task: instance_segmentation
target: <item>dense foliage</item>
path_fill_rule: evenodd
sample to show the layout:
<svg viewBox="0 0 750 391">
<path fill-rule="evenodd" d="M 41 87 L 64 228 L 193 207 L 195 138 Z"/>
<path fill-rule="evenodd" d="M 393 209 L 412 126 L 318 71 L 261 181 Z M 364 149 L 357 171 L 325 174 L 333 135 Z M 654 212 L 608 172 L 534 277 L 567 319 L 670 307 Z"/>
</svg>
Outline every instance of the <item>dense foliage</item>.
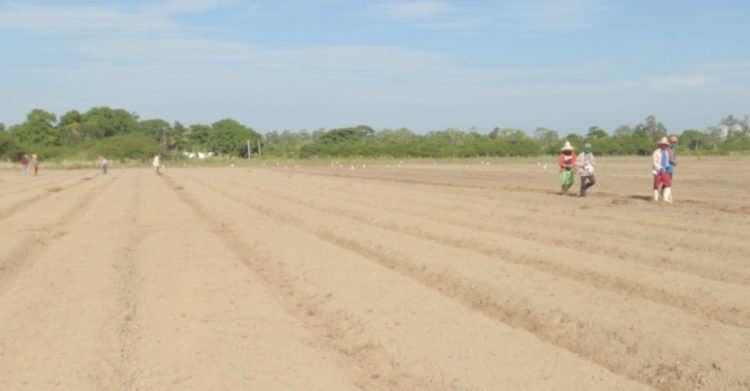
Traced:
<svg viewBox="0 0 750 391">
<path fill-rule="evenodd" d="M 95 107 L 84 113 L 72 110 L 60 117 L 40 109 L 34 109 L 28 114 L 25 122 L 7 128 L 0 122 L 0 158 L 16 159 L 23 153 L 35 153 L 47 160 L 69 158 L 90 160 L 102 155 L 115 159 L 127 159 L 144 160 L 158 153 L 177 157 L 184 151 L 209 151 L 219 155 L 248 157 L 248 143 L 255 146 L 262 137 L 252 129 L 230 119 L 221 120 L 211 125 L 194 125 L 187 127 L 178 122 L 171 124 L 161 119 L 139 120 L 138 116 L 125 110 L 105 107 Z"/>
<path fill-rule="evenodd" d="M 316 158 L 356 156 L 369 157 L 430 157 L 434 158 L 457 157 L 501 157 L 549 155 L 558 153 L 564 141 L 568 140 L 580 151 L 585 143 L 591 143 L 598 155 L 648 155 L 654 150 L 656 141 L 667 135 L 679 136 L 678 150 L 686 153 L 701 154 L 724 154 L 736 152 L 750 153 L 750 134 L 746 124 L 725 137 L 719 130 L 713 128 L 706 131 L 686 130 L 681 133 L 670 132 L 651 115 L 634 127 L 620 126 L 611 135 L 597 126 L 590 127 L 584 135 L 572 133 L 562 138 L 555 130 L 538 128 L 531 137 L 521 130 L 496 128 L 484 135 L 474 130 L 464 131 L 453 129 L 417 134 L 407 129 L 373 131 L 370 127 L 362 125 L 351 128 L 344 128 L 327 131 L 321 129 L 311 133 L 305 130 L 294 132 L 288 131 L 267 133 L 264 139 L 264 153 L 285 158 Z"/>
<path fill-rule="evenodd" d="M 232 119 L 223 119 L 210 125 L 196 124 L 185 126 L 179 122 L 171 123 L 161 119 L 139 120 L 138 116 L 125 110 L 105 107 L 95 107 L 84 113 L 73 110 L 60 116 L 36 108 L 28 114 L 25 122 L 7 128 L 0 122 L 0 157 L 16 160 L 22 153 L 36 153 L 45 159 L 73 159 L 93 160 L 99 154 L 115 159 L 145 160 L 157 153 L 179 157 L 188 152 L 210 152 L 217 156 L 246 157 L 250 154 L 289 158 L 368 157 L 491 157 L 534 156 L 557 153 L 565 139 L 581 150 L 584 143 L 591 143 L 598 155 L 645 155 L 652 152 L 656 140 L 669 134 L 680 136 L 678 150 L 689 153 L 717 153 L 750 152 L 750 136 L 747 123 L 728 117 L 733 127 L 730 133 L 718 127 L 704 131 L 686 130 L 680 133 L 670 132 L 651 115 L 634 127 L 624 125 L 610 133 L 593 125 L 583 135 L 572 133 L 562 138 L 555 130 L 539 128 L 530 136 L 518 129 L 496 128 L 484 134 L 472 129 L 468 131 L 449 129 L 418 134 L 406 129 L 376 131 L 367 125 L 328 130 L 269 132 L 264 136 Z"/>
</svg>

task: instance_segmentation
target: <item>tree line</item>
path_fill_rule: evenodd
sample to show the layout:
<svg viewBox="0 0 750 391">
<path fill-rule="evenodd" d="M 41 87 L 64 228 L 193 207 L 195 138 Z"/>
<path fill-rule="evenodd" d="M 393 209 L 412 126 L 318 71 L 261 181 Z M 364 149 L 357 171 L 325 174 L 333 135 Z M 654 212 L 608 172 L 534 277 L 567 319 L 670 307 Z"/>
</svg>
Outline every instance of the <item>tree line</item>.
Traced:
<svg viewBox="0 0 750 391">
<path fill-rule="evenodd" d="M 562 137 L 554 129 L 537 128 L 531 136 L 519 129 L 497 127 L 484 134 L 475 129 L 463 130 L 451 128 L 419 134 L 405 128 L 376 130 L 366 125 L 327 130 L 271 131 L 263 135 L 233 119 L 223 119 L 209 125 L 197 124 L 186 126 L 179 122 L 170 123 L 161 119 L 140 120 L 136 114 L 122 109 L 95 107 L 84 113 L 73 110 L 58 118 L 55 114 L 39 109 L 31 110 L 24 122 L 7 128 L 0 122 L 0 158 L 15 159 L 31 150 L 47 159 L 93 159 L 99 154 L 118 159 L 146 159 L 158 153 L 180 159 L 184 152 L 212 152 L 217 155 L 244 158 L 260 154 L 270 157 L 294 159 L 345 157 L 445 158 L 452 157 L 507 157 L 557 154 L 565 139 L 580 149 L 589 142 L 599 155 L 645 155 L 651 153 L 657 140 L 667 135 L 677 135 L 680 139 L 678 150 L 694 154 L 750 152 L 750 133 L 746 122 L 727 136 L 715 128 L 704 131 L 686 129 L 680 133 L 670 132 L 653 115 L 634 126 L 622 125 L 610 133 L 596 126 L 590 127 L 585 134 L 571 133 Z"/>
<path fill-rule="evenodd" d="M 209 125 L 197 124 L 186 126 L 179 122 L 170 123 L 161 119 L 140 120 L 137 114 L 125 110 L 106 107 L 95 107 L 84 113 L 73 110 L 58 118 L 55 114 L 39 109 L 31 110 L 24 122 L 7 128 L 0 122 L 0 157 L 13 158 L 32 150 L 36 153 L 47 158 L 69 158 L 92 159 L 99 155 L 123 159 L 146 159 L 158 153 L 179 156 L 181 151 L 211 151 L 220 155 L 247 157 L 252 150 L 248 151 L 247 144 L 257 145 L 262 136 L 253 130 L 232 119 L 223 119 Z"/>
</svg>

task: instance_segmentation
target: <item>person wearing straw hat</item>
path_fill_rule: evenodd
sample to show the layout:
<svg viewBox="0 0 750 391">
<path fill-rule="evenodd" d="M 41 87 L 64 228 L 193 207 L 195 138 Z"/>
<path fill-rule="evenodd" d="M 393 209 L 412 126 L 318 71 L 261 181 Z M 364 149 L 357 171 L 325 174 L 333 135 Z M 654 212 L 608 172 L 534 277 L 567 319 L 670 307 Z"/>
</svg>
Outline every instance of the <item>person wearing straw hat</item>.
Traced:
<svg viewBox="0 0 750 391">
<path fill-rule="evenodd" d="M 567 194 L 568 190 L 574 183 L 574 176 L 573 169 L 576 165 L 575 158 L 574 149 L 570 142 L 566 140 L 564 145 L 561 150 L 558 161 L 560 168 L 559 177 L 562 188 L 562 193 Z"/>
<path fill-rule="evenodd" d="M 652 153 L 652 173 L 654 177 L 653 186 L 653 195 L 654 201 L 659 201 L 660 189 L 663 185 L 663 200 L 670 203 L 672 202 L 671 187 L 671 178 L 669 174 L 670 169 L 668 169 L 669 165 L 669 152 L 667 149 L 669 143 L 666 137 L 663 137 L 658 143 L 658 148 Z"/>
<path fill-rule="evenodd" d="M 34 172 L 34 175 L 38 175 L 39 162 L 38 158 L 36 154 L 32 154 L 29 163 L 33 168 Z"/>
<path fill-rule="evenodd" d="M 577 165 L 579 169 L 579 173 L 581 182 L 580 193 L 580 197 L 586 197 L 586 190 L 595 184 L 594 170 L 595 166 L 595 159 L 591 150 L 592 148 L 590 143 L 586 143 L 584 147 L 584 151 L 579 154 L 577 158 Z"/>
</svg>

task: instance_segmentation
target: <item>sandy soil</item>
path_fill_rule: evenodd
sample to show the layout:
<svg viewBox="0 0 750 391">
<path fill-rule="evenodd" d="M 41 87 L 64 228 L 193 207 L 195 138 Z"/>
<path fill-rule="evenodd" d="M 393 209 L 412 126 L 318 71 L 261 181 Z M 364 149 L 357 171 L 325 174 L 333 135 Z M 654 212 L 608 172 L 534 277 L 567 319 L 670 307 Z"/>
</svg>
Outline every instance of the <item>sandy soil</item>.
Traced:
<svg viewBox="0 0 750 391">
<path fill-rule="evenodd" d="M 336 162 L 297 166 L 287 163 L 215 168 L 168 167 L 160 177 L 148 168 L 111 169 L 107 176 L 94 170 L 56 171 L 42 169 L 39 176 L 22 176 L 19 168 L 0 173 L 0 390 L 554 390 L 750 390 L 750 158 L 683 158 L 675 176 L 674 205 L 651 201 L 649 158 L 601 158 L 596 183 L 587 198 L 560 195 L 555 169 L 536 162 L 470 161 L 458 163 Z"/>
</svg>

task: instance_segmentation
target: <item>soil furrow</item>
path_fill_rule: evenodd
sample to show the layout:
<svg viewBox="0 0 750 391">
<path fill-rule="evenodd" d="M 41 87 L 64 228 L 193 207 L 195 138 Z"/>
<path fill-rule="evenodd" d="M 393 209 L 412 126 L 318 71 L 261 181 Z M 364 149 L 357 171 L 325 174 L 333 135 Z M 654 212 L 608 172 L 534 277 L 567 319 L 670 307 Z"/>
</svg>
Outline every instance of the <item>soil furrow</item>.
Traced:
<svg viewBox="0 0 750 391">
<path fill-rule="evenodd" d="M 335 215 L 372 226 L 431 241 L 440 245 L 448 245 L 458 249 L 473 251 L 508 262 L 531 267 L 543 272 L 587 283 L 598 288 L 633 297 L 639 297 L 659 303 L 669 305 L 689 313 L 698 315 L 733 326 L 750 328 L 750 307 L 745 299 L 728 303 L 725 299 L 727 291 L 738 289 L 691 275 L 683 275 L 667 269 L 651 269 L 644 267 L 620 271 L 617 267 L 629 259 L 621 255 L 614 261 L 574 250 L 564 249 L 557 250 L 555 254 L 541 253 L 538 249 L 538 242 L 506 236 L 497 237 L 497 233 L 468 227 L 461 235 L 455 235 L 456 227 L 465 227 L 459 222 L 447 223 L 443 220 L 434 218 L 435 214 L 418 215 L 410 214 L 393 214 L 381 208 L 368 208 L 365 202 L 350 204 L 339 199 L 334 206 L 326 205 L 325 198 L 316 199 L 307 192 L 304 200 L 287 193 L 273 192 L 257 187 L 252 191 L 266 194 L 273 198 L 292 202 L 301 207 L 317 211 L 329 216 Z M 683 279 L 680 291 L 669 285 L 663 285 L 663 280 Z M 454 234 L 450 235 L 442 234 L 449 231 Z"/>
<path fill-rule="evenodd" d="M 678 389 L 695 386 L 705 381 L 704 376 L 710 374 L 711 364 L 692 360 L 694 367 L 689 369 L 683 368 L 664 375 L 664 366 L 648 359 L 656 353 L 656 349 L 661 350 L 677 363 L 691 360 L 691 350 L 703 348 L 699 341 L 693 341 L 691 348 L 685 351 L 677 349 L 674 340 L 671 346 L 651 340 L 652 347 L 639 347 L 639 340 L 647 339 L 644 334 L 627 332 L 619 334 L 605 325 L 604 318 L 598 320 L 584 314 L 554 313 L 545 314 L 529 308 L 550 306 L 542 304 L 545 299 L 533 306 L 527 302 L 527 298 L 543 294 L 538 292 L 516 297 L 500 293 L 499 297 L 486 296 L 476 289 L 465 286 L 482 285 L 475 281 L 464 284 L 460 278 L 447 276 L 462 274 L 460 270 L 447 269 L 441 273 L 429 272 L 415 255 L 401 254 L 387 246 L 386 232 L 370 233 L 369 237 L 382 238 L 364 248 L 362 235 L 351 235 L 357 231 L 365 231 L 354 223 L 332 222 L 329 215 L 311 216 L 292 206 L 280 207 L 278 198 L 273 196 L 259 198 L 259 192 L 252 192 L 243 196 L 228 194 L 226 190 L 214 189 L 226 197 L 242 203 L 271 217 L 303 227 L 323 239 L 358 252 L 368 258 L 404 274 L 437 291 L 444 292 L 450 287 L 451 296 L 474 308 L 485 309 L 489 306 L 501 308 L 485 314 L 505 322 L 513 320 L 512 325 L 532 332 L 549 342 L 563 347 L 604 365 L 614 371 L 651 384 L 662 389 Z M 619 302 L 618 308 L 633 306 L 626 300 L 609 297 L 594 306 L 603 307 L 608 302 Z M 681 330 L 688 333 L 690 328 L 679 323 L 667 322 L 660 327 L 664 330 Z M 727 329 L 729 335 L 735 334 L 735 345 L 747 337 L 747 330 Z M 701 327 L 699 320 L 677 315 L 686 323 Z M 386 252 L 396 254 L 388 257 L 389 262 L 373 255 Z M 609 349 L 596 349 L 603 339 L 610 345 Z M 642 368 L 633 368 L 631 363 L 637 360 L 645 363 Z M 336 232 L 349 232 L 346 239 Z M 503 311 L 510 311 L 510 315 L 496 316 Z M 453 255 L 452 259 L 463 259 L 461 255 Z M 489 284 L 481 289 L 494 290 Z M 551 280 L 541 285 L 553 285 Z M 592 295 L 588 293 L 577 301 Z M 294 215 L 283 211 L 296 211 Z M 351 237 L 362 237 L 358 241 Z M 433 262 L 438 259 L 431 255 Z M 570 336 L 571 327 L 575 332 Z M 619 354 L 622 358 L 614 359 Z"/>
<path fill-rule="evenodd" d="M 539 207 L 527 208 L 515 205 L 511 208 L 497 205 L 495 201 L 483 203 L 447 197 L 439 203 L 423 200 L 427 196 L 419 193 L 412 196 L 403 195 L 397 198 L 387 194 L 376 201 L 359 191 L 355 197 L 336 188 L 330 189 L 324 186 L 304 192 L 306 194 L 333 197 L 355 204 L 365 202 L 375 208 L 404 214 L 404 218 L 416 217 L 496 234 L 517 239 L 530 240 L 572 250 L 585 249 L 587 253 L 598 254 L 609 257 L 615 254 L 624 262 L 636 262 L 653 267 L 690 273 L 702 278 L 746 285 L 750 285 L 750 272 L 743 256 L 732 262 L 733 254 L 744 254 L 745 241 L 726 242 L 725 247 L 716 244 L 715 236 L 707 237 L 704 244 L 695 240 L 695 235 L 691 235 L 689 240 L 679 240 L 685 234 L 667 234 L 668 237 L 677 239 L 645 249 L 639 246 L 625 245 L 620 241 L 612 241 L 611 237 L 628 238 L 634 243 L 637 238 L 647 242 L 656 235 L 653 231 L 641 229 L 623 231 L 622 223 L 611 228 L 595 223 L 583 224 L 576 229 L 580 234 L 572 237 L 564 232 L 548 231 L 541 235 L 539 227 L 547 226 L 549 219 L 555 220 L 555 216 L 539 216 Z M 716 264 L 707 265 L 703 260 L 708 256 L 722 255 L 718 259 L 725 267 L 717 269 Z M 428 210 L 420 215 L 419 210 Z"/>
<path fill-rule="evenodd" d="M 672 204 L 651 201 L 648 159 L 603 157 L 597 167 L 597 183 L 587 198 L 560 195 L 554 160 L 513 159 L 397 162 L 285 162 L 285 169 L 256 160 L 169 169 L 157 176 L 150 168 L 128 168 L 97 176 L 93 170 L 46 170 L 37 177 L 23 177 L 15 170 L 0 170 L 0 385 L 1 389 L 150 390 L 187 389 L 424 390 L 750 390 L 750 303 L 750 265 L 746 260 L 750 247 L 750 198 L 746 157 L 681 159 Z"/>
<path fill-rule="evenodd" d="M 21 212 L 27 208 L 35 207 L 37 203 L 59 192 L 62 192 L 76 187 L 82 182 L 91 178 L 85 177 L 72 181 L 68 181 L 60 185 L 55 182 L 45 182 L 43 189 L 36 189 L 30 191 L 19 193 L 19 196 L 12 198 L 21 198 L 20 200 L 12 201 L 5 200 L 2 202 L 10 205 L 0 211 L 0 219 L 6 219 L 17 213 Z"/>
<path fill-rule="evenodd" d="M 310 228 L 301 222 L 297 217 L 278 212 L 267 206 L 266 203 L 261 201 L 257 204 L 253 203 L 250 205 L 245 202 L 239 204 L 247 205 L 243 209 L 239 209 L 235 206 L 231 204 L 237 201 L 231 203 L 218 200 L 210 207 L 211 213 L 217 213 L 218 205 L 227 210 L 235 211 L 231 213 L 241 214 L 240 210 L 250 210 L 259 216 L 250 220 L 256 224 L 261 224 L 261 227 L 265 226 L 265 222 L 274 221 L 276 226 L 280 224 L 287 225 L 295 230 L 301 229 L 306 235 L 311 235 L 314 240 L 326 239 L 317 232 L 312 232 Z M 294 262 L 290 265 L 287 264 L 286 273 L 290 273 L 290 269 L 302 273 L 301 276 L 294 279 L 299 285 L 299 280 L 301 279 L 312 284 L 312 286 L 303 283 L 302 285 L 295 288 L 299 291 L 308 292 L 311 288 L 315 293 L 311 296 L 303 296 L 305 302 L 309 302 L 315 299 L 322 300 L 325 304 L 329 301 L 335 301 L 336 299 L 341 293 L 335 293 L 331 295 L 331 291 L 335 292 L 341 290 L 333 287 L 340 286 L 336 283 L 331 281 L 326 282 L 322 281 L 314 282 L 315 280 L 312 275 L 317 274 L 314 265 L 310 265 L 312 269 L 302 266 L 305 264 L 303 260 L 301 263 Z M 382 270 L 386 270 L 388 269 L 382 269 L 382 265 L 373 262 L 365 257 L 364 264 L 357 262 L 358 267 L 354 265 L 348 266 L 358 269 L 361 267 L 366 267 L 368 263 L 374 266 L 380 270 L 378 273 L 383 273 Z M 407 280 L 412 281 L 422 288 L 428 288 L 427 290 L 431 292 L 430 295 L 434 294 L 443 295 L 437 292 L 434 292 L 433 288 L 424 286 L 423 284 L 409 276 L 405 276 Z M 368 350 L 372 348 L 372 346 L 391 346 L 390 350 L 397 349 L 395 345 L 383 345 L 383 342 L 367 342 Z M 323 314 L 330 315 L 333 313 L 339 313 L 342 309 L 338 307 L 335 307 L 327 311 L 323 311 Z M 467 310 L 471 311 L 471 308 L 465 307 L 463 303 L 458 302 L 457 303 L 453 297 L 443 296 L 448 300 L 461 306 Z M 199 179 L 191 178 L 199 187 L 207 187 L 205 183 Z M 215 192 L 223 198 L 228 198 L 222 194 L 222 190 L 212 186 L 211 191 Z M 358 309 L 359 316 L 364 316 L 372 313 L 372 310 L 368 310 L 361 314 L 362 309 Z M 362 279 L 371 274 L 363 271 Z M 330 243 L 337 248 L 343 248 L 337 243 Z M 335 269 L 330 269 L 333 275 L 339 274 L 338 272 L 334 272 Z M 620 375 L 612 374 L 607 376 L 613 376 L 620 379 Z M 359 351 L 358 346 L 353 346 L 354 351 Z M 368 322 L 361 323 L 366 325 L 372 323 L 372 319 Z M 402 282 L 398 286 L 406 289 Z M 442 387 L 436 387 L 432 386 L 431 389 L 439 389 Z M 279 251 L 278 249 L 272 250 L 267 248 L 267 251 Z M 349 313 L 353 309 L 349 308 L 345 313 Z M 347 320 L 346 324 L 350 324 L 352 320 Z M 323 272 L 323 276 L 328 276 L 328 273 Z M 184 188 L 190 188 L 190 186 L 185 185 Z M 313 252 L 317 252 L 311 248 L 309 250 Z M 356 284 L 365 283 L 364 281 L 361 281 Z M 353 252 L 360 255 L 363 255 L 355 251 Z M 400 272 L 396 275 L 403 276 Z M 294 295 L 299 298 L 299 293 Z M 228 218 L 225 214 L 222 218 Z M 302 239 L 298 236 L 294 236 L 298 239 Z M 404 366 L 403 362 L 398 366 Z M 283 259 L 278 262 L 284 263 Z M 488 366 L 493 364 L 489 361 Z M 258 232 L 265 232 L 265 228 L 263 230 Z M 242 238 L 237 238 L 237 240 L 242 240 Z M 307 254 L 310 256 L 315 256 L 312 254 Z M 355 324 L 360 324 L 360 322 L 355 322 Z M 369 281 L 367 285 L 372 284 Z M 481 319 L 487 319 L 482 316 Z M 356 333 L 353 337 L 356 339 Z M 313 311 L 313 315 L 317 312 Z M 493 328 L 500 326 L 492 326 Z M 369 352 L 367 356 L 371 356 Z M 634 388 L 634 385 L 629 386 Z M 305 269 L 309 269 L 306 272 Z M 398 325 L 401 322 L 397 322 Z M 347 329 L 351 329 L 349 326 Z M 484 330 L 490 330 L 482 328 Z M 413 364 L 409 364 L 410 367 Z M 242 231 L 245 232 L 244 228 Z M 268 235 L 273 235 L 269 233 Z"/>
<path fill-rule="evenodd" d="M 42 209 L 50 211 L 43 219 L 31 222 L 19 221 L 16 225 L 16 221 L 5 216 L 7 227 L 13 227 L 17 230 L 21 227 L 29 227 L 29 233 L 22 238 L 18 238 L 11 248 L 7 249 L 5 257 L 0 265 L 0 297 L 13 279 L 33 266 L 39 254 L 47 249 L 51 244 L 67 235 L 69 231 L 69 226 L 82 217 L 84 213 L 90 206 L 93 199 L 100 196 L 102 191 L 114 185 L 116 181 L 106 181 L 102 182 L 91 182 L 85 185 L 71 187 L 75 193 L 75 201 L 66 200 L 66 209 L 56 208 L 57 201 L 48 199 L 48 194 L 42 194 L 29 206 L 38 210 Z"/>
<path fill-rule="evenodd" d="M 397 365 L 381 365 L 395 361 L 382 346 L 362 341 L 350 330 L 361 330 L 362 325 L 353 320 L 354 316 L 343 311 L 330 318 L 321 316 L 324 312 L 319 300 L 312 296 L 306 296 L 294 290 L 292 281 L 268 254 L 264 256 L 246 257 L 247 253 L 262 254 L 263 250 L 257 241 L 248 242 L 242 236 L 238 235 L 221 220 L 217 218 L 213 209 L 192 198 L 185 191 L 178 191 L 179 198 L 199 217 L 216 225 L 218 233 L 227 245 L 241 257 L 251 272 L 260 277 L 275 296 L 285 311 L 306 325 L 330 349 L 346 357 L 357 368 L 355 372 L 361 374 L 356 383 L 366 390 L 391 389 L 398 385 L 398 389 L 413 390 L 426 389 L 430 387 L 399 371 Z M 165 177 L 173 189 L 184 189 L 175 180 Z M 200 186 L 216 190 L 202 182 L 197 181 Z M 341 323 L 339 319 L 347 319 L 347 323 Z"/>
</svg>

